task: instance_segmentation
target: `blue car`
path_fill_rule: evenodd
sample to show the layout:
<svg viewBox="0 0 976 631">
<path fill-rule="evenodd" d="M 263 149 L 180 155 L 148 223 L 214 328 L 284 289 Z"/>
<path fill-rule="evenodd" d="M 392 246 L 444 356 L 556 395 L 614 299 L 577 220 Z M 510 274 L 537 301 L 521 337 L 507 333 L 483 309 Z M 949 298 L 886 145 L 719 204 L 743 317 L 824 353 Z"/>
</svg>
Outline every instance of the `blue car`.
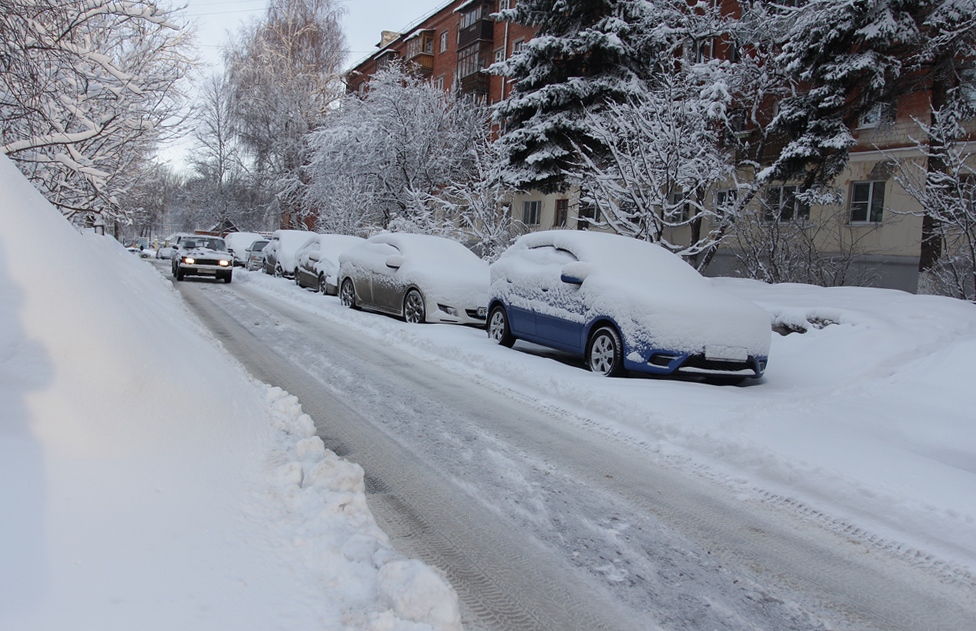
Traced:
<svg viewBox="0 0 976 631">
<path fill-rule="evenodd" d="M 551 230 L 523 235 L 491 267 L 487 327 L 489 338 L 509 348 L 519 339 L 583 356 L 591 371 L 610 377 L 636 371 L 660 375 L 693 374 L 733 381 L 760 377 L 765 370 L 771 339 L 770 316 L 757 305 L 721 291 L 680 258 L 657 245 L 618 235 L 588 231 Z"/>
</svg>

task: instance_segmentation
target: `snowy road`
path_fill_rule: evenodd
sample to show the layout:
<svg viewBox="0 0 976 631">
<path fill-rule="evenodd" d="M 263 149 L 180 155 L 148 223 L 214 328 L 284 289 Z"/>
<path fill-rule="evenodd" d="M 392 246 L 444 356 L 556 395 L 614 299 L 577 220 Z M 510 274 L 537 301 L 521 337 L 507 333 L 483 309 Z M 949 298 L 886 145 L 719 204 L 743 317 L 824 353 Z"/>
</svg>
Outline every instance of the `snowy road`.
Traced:
<svg viewBox="0 0 976 631">
<path fill-rule="evenodd" d="M 177 283 L 187 302 L 221 341 L 258 379 L 281 387 L 298 397 L 329 449 L 364 466 L 372 512 L 401 551 L 442 569 L 460 594 L 465 629 L 921 629 L 969 629 L 976 616 L 972 597 L 928 568 L 827 530 L 785 507 L 744 501 L 724 488 L 654 457 L 639 445 L 594 430 L 587 418 L 537 400 L 531 391 L 470 372 L 445 370 L 447 362 L 422 347 L 408 353 L 369 333 L 369 323 L 376 318 L 389 328 L 391 319 L 342 309 L 334 299 L 307 294 L 317 307 L 283 301 L 258 283 L 213 284 L 205 281 Z"/>
</svg>

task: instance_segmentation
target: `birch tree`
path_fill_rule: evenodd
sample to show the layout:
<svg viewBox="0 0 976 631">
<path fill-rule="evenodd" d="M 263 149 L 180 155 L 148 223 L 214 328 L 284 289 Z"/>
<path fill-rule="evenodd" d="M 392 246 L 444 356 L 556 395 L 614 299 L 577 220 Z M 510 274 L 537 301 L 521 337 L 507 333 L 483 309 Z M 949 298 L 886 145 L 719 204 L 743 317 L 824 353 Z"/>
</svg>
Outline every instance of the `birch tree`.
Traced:
<svg viewBox="0 0 976 631">
<path fill-rule="evenodd" d="M 305 137 L 320 127 L 330 106 L 341 94 L 338 80 L 344 53 L 344 39 L 339 21 L 340 9 L 334 0 L 272 0 L 263 19 L 242 30 L 225 55 L 229 83 L 232 89 L 237 135 L 253 164 L 256 175 L 272 185 L 282 222 L 296 224 L 303 221 L 301 201 L 308 183 L 302 172 L 307 160 Z"/>
</svg>

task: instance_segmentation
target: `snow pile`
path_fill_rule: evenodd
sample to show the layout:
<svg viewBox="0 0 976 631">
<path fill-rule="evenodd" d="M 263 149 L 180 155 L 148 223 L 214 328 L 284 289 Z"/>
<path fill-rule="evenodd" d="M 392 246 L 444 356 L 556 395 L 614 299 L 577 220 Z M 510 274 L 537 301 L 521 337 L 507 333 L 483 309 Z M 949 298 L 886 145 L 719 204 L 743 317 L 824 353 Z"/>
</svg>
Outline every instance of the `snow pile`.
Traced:
<svg viewBox="0 0 976 631">
<path fill-rule="evenodd" d="M 165 279 L 109 238 L 79 234 L 37 194 L 5 157 L 0 162 L 0 387 L 0 629 L 369 629 L 460 629 L 456 594 L 436 571 L 396 554 L 366 507 L 362 470 L 327 451 L 295 398 L 251 380 L 192 319 Z"/>
</svg>

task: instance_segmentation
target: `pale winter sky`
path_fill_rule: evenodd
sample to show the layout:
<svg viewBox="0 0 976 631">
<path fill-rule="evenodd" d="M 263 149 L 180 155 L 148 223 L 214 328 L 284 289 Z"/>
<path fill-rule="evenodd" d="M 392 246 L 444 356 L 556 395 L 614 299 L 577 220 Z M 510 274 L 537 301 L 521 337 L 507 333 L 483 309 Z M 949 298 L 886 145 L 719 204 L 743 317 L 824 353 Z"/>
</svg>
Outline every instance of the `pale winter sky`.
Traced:
<svg viewBox="0 0 976 631">
<path fill-rule="evenodd" d="M 449 0 L 338 0 L 345 11 L 343 25 L 349 51 L 345 64 L 346 68 L 373 52 L 383 30 L 400 31 L 437 9 L 447 4 Z M 261 17 L 268 0 L 186 0 L 188 17 L 199 25 L 202 53 L 207 60 L 214 64 L 220 63 L 220 48 L 228 40 L 228 33 L 234 31 L 249 20 Z"/>
</svg>

